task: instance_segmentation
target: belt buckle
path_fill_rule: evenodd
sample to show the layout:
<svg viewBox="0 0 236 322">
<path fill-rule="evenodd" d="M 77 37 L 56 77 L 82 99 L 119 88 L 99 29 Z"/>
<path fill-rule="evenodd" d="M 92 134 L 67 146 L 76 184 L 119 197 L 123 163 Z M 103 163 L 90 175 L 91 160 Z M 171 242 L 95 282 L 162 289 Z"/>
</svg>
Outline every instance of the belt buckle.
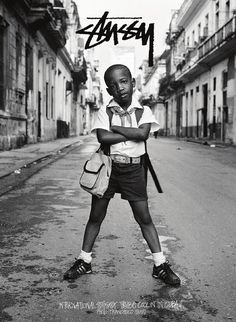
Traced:
<svg viewBox="0 0 236 322">
<path fill-rule="evenodd" d="M 122 156 L 121 158 L 123 161 L 123 163 L 128 164 L 129 162 L 129 158 L 125 156 Z"/>
<path fill-rule="evenodd" d="M 126 163 L 126 160 L 124 156 L 118 155 L 116 156 L 115 157 L 116 161 L 119 163 Z"/>
<path fill-rule="evenodd" d="M 131 163 L 131 158 L 123 155 L 114 155 L 113 159 L 114 161 L 115 162 L 120 163 L 127 164 Z"/>
</svg>

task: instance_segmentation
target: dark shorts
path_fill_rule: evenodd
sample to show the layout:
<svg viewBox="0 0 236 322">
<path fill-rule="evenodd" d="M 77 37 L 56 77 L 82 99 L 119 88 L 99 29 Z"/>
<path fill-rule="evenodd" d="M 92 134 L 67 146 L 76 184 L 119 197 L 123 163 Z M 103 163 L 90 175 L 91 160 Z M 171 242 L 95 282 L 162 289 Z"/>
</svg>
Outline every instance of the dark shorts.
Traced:
<svg viewBox="0 0 236 322">
<path fill-rule="evenodd" d="M 104 194 L 103 198 L 108 199 L 113 198 L 114 194 L 119 193 L 121 194 L 121 198 L 126 200 L 133 201 L 140 201 L 147 200 L 146 179 L 144 166 L 141 164 L 126 164 L 116 163 L 112 162 L 112 170 L 108 188 Z"/>
</svg>

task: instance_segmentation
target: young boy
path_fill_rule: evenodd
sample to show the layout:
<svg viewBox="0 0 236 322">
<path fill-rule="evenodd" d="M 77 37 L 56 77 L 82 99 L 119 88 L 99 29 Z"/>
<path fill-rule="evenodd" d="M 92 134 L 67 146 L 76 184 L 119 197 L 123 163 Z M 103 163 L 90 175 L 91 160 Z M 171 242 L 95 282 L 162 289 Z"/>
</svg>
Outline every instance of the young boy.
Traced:
<svg viewBox="0 0 236 322">
<path fill-rule="evenodd" d="M 108 92 L 113 98 L 110 102 L 107 108 L 113 113 L 110 127 L 110 119 L 105 109 L 100 109 L 93 130 L 96 129 L 98 141 L 102 144 L 106 145 L 110 145 L 110 153 L 112 160 L 112 171 L 108 188 L 101 200 L 93 195 L 90 216 L 86 226 L 82 248 L 80 255 L 73 265 L 64 275 L 64 279 L 74 279 L 83 274 L 91 273 L 92 248 L 106 214 L 108 205 L 110 200 L 117 192 L 121 193 L 121 198 L 128 200 L 133 212 L 134 217 L 141 229 L 143 235 L 153 255 L 154 264 L 152 276 L 158 278 L 171 285 L 180 285 L 180 278 L 173 272 L 161 249 L 159 238 L 149 212 L 147 199 L 145 170 L 143 164 L 143 156 L 145 153 L 145 145 L 144 141 L 148 140 L 150 130 L 154 131 L 158 130 L 159 126 L 154 117 L 149 107 L 142 107 L 137 101 L 133 95 L 133 90 L 135 85 L 135 81 L 132 77 L 129 69 L 124 65 L 111 65 L 105 72 L 104 77 Z M 143 109 L 142 115 L 137 125 L 135 109 Z"/>
</svg>

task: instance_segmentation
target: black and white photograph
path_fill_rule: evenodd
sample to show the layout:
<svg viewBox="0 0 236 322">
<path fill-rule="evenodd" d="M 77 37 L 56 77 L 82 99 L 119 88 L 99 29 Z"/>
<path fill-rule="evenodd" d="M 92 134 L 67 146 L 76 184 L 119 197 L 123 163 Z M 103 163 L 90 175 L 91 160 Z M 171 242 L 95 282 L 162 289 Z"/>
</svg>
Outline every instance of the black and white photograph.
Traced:
<svg viewBox="0 0 236 322">
<path fill-rule="evenodd" d="M 0 321 L 31 322 L 117 322 L 213 322 L 236 321 L 236 194 L 236 0 L 116 0 L 0 0 Z"/>
</svg>

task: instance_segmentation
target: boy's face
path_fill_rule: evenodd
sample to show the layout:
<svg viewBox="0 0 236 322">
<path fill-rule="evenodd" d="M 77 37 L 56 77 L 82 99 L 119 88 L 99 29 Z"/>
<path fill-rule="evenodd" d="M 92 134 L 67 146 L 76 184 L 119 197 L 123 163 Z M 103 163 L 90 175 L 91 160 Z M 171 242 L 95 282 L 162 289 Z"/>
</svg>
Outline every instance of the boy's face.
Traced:
<svg viewBox="0 0 236 322">
<path fill-rule="evenodd" d="M 108 92 L 115 100 L 121 107 L 128 107 L 131 103 L 132 99 L 133 89 L 135 85 L 135 81 L 130 76 L 127 70 L 123 69 L 114 69 L 114 70 L 110 72 L 107 83 L 108 88 L 107 89 Z"/>
</svg>

